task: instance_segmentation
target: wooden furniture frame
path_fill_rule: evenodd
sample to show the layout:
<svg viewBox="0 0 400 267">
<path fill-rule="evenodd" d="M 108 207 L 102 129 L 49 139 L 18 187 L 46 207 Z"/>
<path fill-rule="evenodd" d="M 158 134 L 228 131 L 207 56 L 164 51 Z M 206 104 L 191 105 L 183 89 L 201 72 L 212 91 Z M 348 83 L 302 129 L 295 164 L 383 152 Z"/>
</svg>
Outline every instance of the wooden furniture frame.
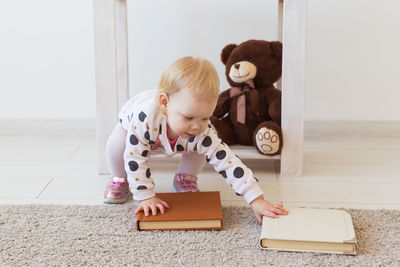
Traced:
<svg viewBox="0 0 400 267">
<path fill-rule="evenodd" d="M 107 173 L 105 150 L 106 141 L 115 124 L 120 106 L 128 100 L 129 96 L 128 67 L 127 15 L 127 0 L 93 0 L 93 6 L 95 50 L 97 115 L 96 124 L 96 133 L 99 169 L 99 173 Z M 281 85 L 282 91 L 282 124 L 284 144 L 281 156 L 270 157 L 243 152 L 237 152 L 239 157 L 250 158 L 280 159 L 281 176 L 302 176 L 303 165 L 304 99 L 305 65 L 306 23 L 307 0 L 279 0 L 278 25 L 279 38 L 283 43 L 283 57 Z"/>
</svg>

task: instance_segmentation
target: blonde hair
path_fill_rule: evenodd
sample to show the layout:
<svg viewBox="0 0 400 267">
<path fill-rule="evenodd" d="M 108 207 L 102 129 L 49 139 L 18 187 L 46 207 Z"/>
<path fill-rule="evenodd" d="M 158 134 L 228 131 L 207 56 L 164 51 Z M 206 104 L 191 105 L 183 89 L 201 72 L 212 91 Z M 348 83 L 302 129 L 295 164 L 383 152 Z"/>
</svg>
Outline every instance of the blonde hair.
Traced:
<svg viewBox="0 0 400 267">
<path fill-rule="evenodd" d="M 165 70 L 160 79 L 158 86 L 158 93 L 166 93 L 170 95 L 178 92 L 182 89 L 188 88 L 192 93 L 195 98 L 208 101 L 214 101 L 218 98 L 219 90 L 219 80 L 217 72 L 212 64 L 208 60 L 199 58 L 194 58 L 189 56 L 187 57 L 182 57 L 174 62 Z"/>
</svg>

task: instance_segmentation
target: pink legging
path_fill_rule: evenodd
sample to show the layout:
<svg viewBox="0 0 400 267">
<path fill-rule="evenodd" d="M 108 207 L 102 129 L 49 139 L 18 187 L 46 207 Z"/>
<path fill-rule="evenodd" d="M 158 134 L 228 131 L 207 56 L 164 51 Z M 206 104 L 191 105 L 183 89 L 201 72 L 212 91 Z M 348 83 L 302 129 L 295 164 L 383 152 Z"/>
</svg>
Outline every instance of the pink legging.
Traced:
<svg viewBox="0 0 400 267">
<path fill-rule="evenodd" d="M 107 141 L 106 150 L 106 154 L 109 170 L 112 176 L 121 177 L 127 177 L 125 172 L 124 159 L 123 154 L 124 154 L 127 131 L 118 123 L 114 128 L 112 132 Z M 195 152 L 188 153 L 182 154 L 182 156 L 179 167 L 177 172 L 197 176 L 203 167 L 205 163 L 205 157 Z"/>
</svg>

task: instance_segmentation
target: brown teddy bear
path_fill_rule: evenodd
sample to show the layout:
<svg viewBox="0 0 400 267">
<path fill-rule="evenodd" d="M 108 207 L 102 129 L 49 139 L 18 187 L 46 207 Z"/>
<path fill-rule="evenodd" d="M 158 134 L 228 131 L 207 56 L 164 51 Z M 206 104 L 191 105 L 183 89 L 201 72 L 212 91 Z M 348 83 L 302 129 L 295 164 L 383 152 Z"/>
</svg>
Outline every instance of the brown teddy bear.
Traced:
<svg viewBox="0 0 400 267">
<path fill-rule="evenodd" d="M 229 145 L 235 144 L 248 145 L 254 145 L 262 154 L 271 155 L 280 153 L 282 146 L 281 115 L 281 92 L 275 88 L 273 84 L 281 77 L 282 53 L 282 43 L 277 41 L 270 42 L 261 40 L 249 40 L 238 45 L 234 44 L 228 44 L 222 51 L 221 56 L 221 60 L 226 67 L 226 76 L 228 81 L 232 88 L 226 90 L 219 95 L 217 106 L 211 119 L 211 121 L 222 141 Z"/>
</svg>

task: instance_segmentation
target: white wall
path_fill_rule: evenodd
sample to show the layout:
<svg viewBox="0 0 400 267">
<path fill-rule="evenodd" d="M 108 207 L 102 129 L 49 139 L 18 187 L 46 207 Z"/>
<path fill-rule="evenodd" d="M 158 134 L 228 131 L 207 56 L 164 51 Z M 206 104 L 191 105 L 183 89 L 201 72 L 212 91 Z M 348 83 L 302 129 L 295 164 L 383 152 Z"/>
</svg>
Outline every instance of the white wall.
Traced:
<svg viewBox="0 0 400 267">
<path fill-rule="evenodd" d="M 267 0 L 253 0 L 253 8 L 244 8 L 243 1 L 231 0 L 221 0 L 215 1 L 211 0 L 201 1 L 175 0 L 155 0 L 145 2 L 129 1 L 128 27 L 130 31 L 129 40 L 131 66 L 130 71 L 131 93 L 151 88 L 157 88 L 158 79 L 166 67 L 179 57 L 190 55 L 206 58 L 212 62 L 220 74 L 221 91 L 230 87 L 226 81 L 224 65 L 220 62 L 220 53 L 224 46 L 230 43 L 239 43 L 249 39 L 258 39 L 277 40 L 277 1 Z M 229 5 L 229 13 L 226 9 Z"/>
<path fill-rule="evenodd" d="M 305 115 L 307 120 L 400 120 L 400 110 L 397 103 L 400 98 L 400 30 L 400 18 L 397 14 L 400 7 L 400 2 L 395 0 L 309 0 L 308 21 Z M 92 6 L 92 1 L 62 0 L 13 1 L 0 1 L 0 119 L 37 118 L 70 119 L 95 117 L 95 93 Z M 221 89 L 228 88 L 224 74 L 224 68 L 219 59 L 220 50 L 228 43 L 237 43 L 251 38 L 273 40 L 277 39 L 276 22 L 277 0 L 250 0 L 245 2 L 237 0 L 202 1 L 186 0 L 156 0 L 148 1 L 128 0 L 128 14 L 130 65 L 129 73 L 131 93 L 156 87 L 160 75 L 167 65 L 180 56 L 189 55 L 204 57 L 213 62 L 221 75 Z"/>
<path fill-rule="evenodd" d="M 0 119 L 29 118 L 86 118 L 95 117 L 95 89 L 94 66 L 92 7 L 92 1 L 66 0 L 24 0 L 12 1 L 0 0 Z"/>
<path fill-rule="evenodd" d="M 394 0 L 383 0 L 379 1 L 371 0 L 312 0 L 309 5 L 307 51 L 305 118 L 309 120 L 400 120 L 400 14 L 400 1 Z"/>
</svg>

